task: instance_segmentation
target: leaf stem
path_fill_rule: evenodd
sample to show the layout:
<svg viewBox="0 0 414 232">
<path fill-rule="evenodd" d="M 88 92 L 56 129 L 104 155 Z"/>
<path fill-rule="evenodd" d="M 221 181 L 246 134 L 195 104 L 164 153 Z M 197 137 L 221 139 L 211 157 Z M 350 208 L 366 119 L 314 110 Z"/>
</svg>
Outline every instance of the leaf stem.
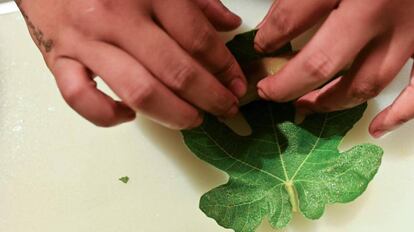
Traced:
<svg viewBox="0 0 414 232">
<path fill-rule="evenodd" d="M 292 207 L 292 212 L 299 212 L 299 204 L 298 199 L 297 192 L 293 183 L 294 182 L 290 180 L 286 182 L 285 183 L 285 188 L 288 193 L 290 202 Z"/>
</svg>

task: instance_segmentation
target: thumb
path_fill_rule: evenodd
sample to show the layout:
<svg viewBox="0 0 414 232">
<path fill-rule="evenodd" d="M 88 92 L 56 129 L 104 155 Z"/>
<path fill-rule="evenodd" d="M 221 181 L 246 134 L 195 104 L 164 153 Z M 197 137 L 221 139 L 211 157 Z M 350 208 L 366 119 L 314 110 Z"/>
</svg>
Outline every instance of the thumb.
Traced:
<svg viewBox="0 0 414 232">
<path fill-rule="evenodd" d="M 194 0 L 200 8 L 213 26 L 220 31 L 229 31 L 234 29 L 241 25 L 241 18 L 234 13 L 229 10 L 220 0 Z"/>
</svg>

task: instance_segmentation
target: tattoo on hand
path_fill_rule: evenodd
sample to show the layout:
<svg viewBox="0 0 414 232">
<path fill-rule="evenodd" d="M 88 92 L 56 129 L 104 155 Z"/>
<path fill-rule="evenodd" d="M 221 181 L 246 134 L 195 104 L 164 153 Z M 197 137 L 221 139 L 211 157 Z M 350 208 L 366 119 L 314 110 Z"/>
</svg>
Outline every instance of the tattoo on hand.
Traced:
<svg viewBox="0 0 414 232">
<path fill-rule="evenodd" d="M 53 47 L 53 40 L 45 38 L 45 37 L 42 31 L 32 23 L 25 11 L 23 10 L 22 3 L 23 0 L 15 0 L 16 4 L 18 5 L 23 16 L 28 26 L 28 27 L 32 34 L 35 39 L 36 44 L 41 48 L 43 47 L 46 52 L 47 53 L 51 51 Z"/>
</svg>

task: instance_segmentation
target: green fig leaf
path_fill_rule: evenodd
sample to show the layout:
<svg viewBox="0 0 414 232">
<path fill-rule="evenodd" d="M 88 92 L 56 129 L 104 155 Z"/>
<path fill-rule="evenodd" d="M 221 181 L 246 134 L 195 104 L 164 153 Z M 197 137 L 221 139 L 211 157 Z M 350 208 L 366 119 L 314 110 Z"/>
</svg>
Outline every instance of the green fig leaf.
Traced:
<svg viewBox="0 0 414 232">
<path fill-rule="evenodd" d="M 306 217 L 310 219 L 317 219 L 321 217 L 327 204 L 350 202 L 362 194 L 376 173 L 380 165 L 383 152 L 378 146 L 367 144 L 358 145 L 343 153 L 339 152 L 338 147 L 343 137 L 363 115 L 366 104 L 361 105 L 352 109 L 343 111 L 309 116 L 299 125 L 294 123 L 294 108 L 291 103 L 281 104 L 257 101 L 242 108 L 242 112 L 252 129 L 252 134 L 248 136 L 239 136 L 213 116 L 207 115 L 201 127 L 183 132 L 185 142 L 192 152 L 201 159 L 226 172 L 230 177 L 229 182 L 208 192 L 201 198 L 200 207 L 205 214 L 213 218 L 222 226 L 226 228 L 231 228 L 238 232 L 248 232 L 253 231 L 257 228 L 264 218 L 268 218 L 271 225 L 276 228 L 283 228 L 289 223 L 292 217 L 292 212 L 299 211 Z"/>
<path fill-rule="evenodd" d="M 380 147 L 370 144 L 358 145 L 342 153 L 337 149 L 344 136 L 362 116 L 366 108 L 366 103 L 349 110 L 308 116 L 301 124 L 294 124 L 295 110 L 292 103 L 279 104 L 261 101 L 250 103 L 257 98 L 255 94 L 255 84 L 262 78 L 263 74 L 255 74 L 277 71 L 287 58 L 293 55 L 292 47 L 288 44 L 272 54 L 260 54 L 254 50 L 253 41 L 257 31 L 252 31 L 235 36 L 227 45 L 246 73 L 253 71 L 253 77 L 247 77 L 251 84 L 251 92 L 244 101 L 247 105 L 240 109 L 252 129 L 252 134 L 245 136 L 238 135 L 213 116 L 206 114 L 204 122 L 199 128 L 182 132 L 186 144 L 195 155 L 229 175 L 229 182 L 214 189 L 202 196 L 199 208 L 208 216 L 214 219 L 223 227 L 233 229 L 237 232 L 253 232 L 266 217 L 274 228 L 282 228 L 288 225 L 295 211 L 299 211 L 308 219 L 319 219 L 324 212 L 325 207 L 329 204 L 350 202 L 362 194 L 379 169 L 383 152 Z M 261 62 L 261 58 L 277 56 L 277 60 Z M 267 67 L 269 63 L 273 67 Z"/>
</svg>

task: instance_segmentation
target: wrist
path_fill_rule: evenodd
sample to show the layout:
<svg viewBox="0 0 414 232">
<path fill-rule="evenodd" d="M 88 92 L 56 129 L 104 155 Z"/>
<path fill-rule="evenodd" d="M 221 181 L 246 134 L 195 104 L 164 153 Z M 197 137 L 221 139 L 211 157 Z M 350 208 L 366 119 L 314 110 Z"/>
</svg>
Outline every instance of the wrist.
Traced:
<svg viewBox="0 0 414 232">
<path fill-rule="evenodd" d="M 28 9 L 32 9 L 27 4 L 31 5 L 29 3 L 33 1 L 14 0 L 20 11 L 23 17 L 26 22 L 29 32 L 33 40 L 41 51 L 43 52 L 43 51 L 47 53 L 51 51 L 53 47 L 53 41 L 46 36 L 44 34 L 40 27 L 35 24 L 32 20 L 28 13 Z"/>
</svg>

